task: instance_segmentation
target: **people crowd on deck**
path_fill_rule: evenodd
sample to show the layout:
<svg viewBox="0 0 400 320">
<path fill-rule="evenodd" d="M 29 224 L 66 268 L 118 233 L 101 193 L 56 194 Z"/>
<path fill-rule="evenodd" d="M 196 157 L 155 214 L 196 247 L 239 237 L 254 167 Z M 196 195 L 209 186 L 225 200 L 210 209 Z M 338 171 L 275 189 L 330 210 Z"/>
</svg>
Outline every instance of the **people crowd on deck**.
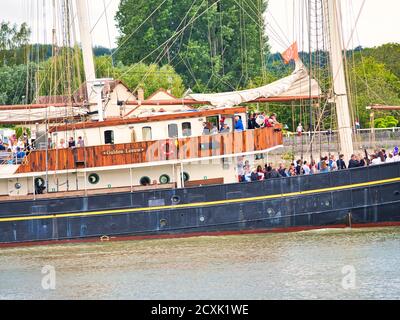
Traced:
<svg viewBox="0 0 400 320">
<path fill-rule="evenodd" d="M 48 144 L 49 149 L 54 149 L 54 148 L 58 149 L 77 148 L 84 147 L 85 145 L 83 138 L 80 136 L 79 136 L 77 141 L 72 137 L 69 138 L 68 141 L 62 138 L 59 140 L 57 144 L 56 144 L 51 141 L 51 137 L 50 139 L 49 137 Z"/>
<path fill-rule="evenodd" d="M 270 116 L 263 113 L 252 113 L 248 114 L 247 129 L 250 130 L 266 127 L 273 127 L 278 123 L 276 113 L 272 113 Z M 203 122 L 203 130 L 202 134 L 205 135 L 221 133 L 226 133 L 230 132 L 230 127 L 225 121 L 226 117 L 221 117 L 218 128 L 216 124 L 209 122 Z M 235 114 L 233 126 L 234 131 L 239 132 L 246 130 L 245 125 L 241 116 Z"/>
<path fill-rule="evenodd" d="M 27 132 L 24 131 L 21 136 L 22 137 L 17 138 L 16 134 L 12 134 L 11 136 L 7 137 L 8 143 L 4 143 L 4 141 L 0 139 L 0 153 L 2 151 L 1 160 L 9 164 L 20 164 L 23 158 L 27 155 L 33 150 L 35 149 L 35 140 L 31 137 L 29 140 Z"/>
<path fill-rule="evenodd" d="M 254 113 L 249 115 L 248 120 L 248 126 L 247 124 L 248 129 L 255 129 L 265 127 L 273 127 L 280 122 L 277 121 L 277 115 L 273 112 L 270 116 L 265 114 L 264 112 L 261 113 Z"/>
<path fill-rule="evenodd" d="M 292 163 L 287 167 L 284 163 L 280 163 L 279 167 L 275 168 L 270 164 L 266 164 L 263 168 L 260 164 L 256 167 L 251 167 L 248 160 L 243 164 L 240 159 L 238 163 L 238 172 L 239 182 L 249 182 L 275 178 L 288 177 L 303 175 L 310 175 L 320 173 L 328 173 L 333 171 L 377 165 L 387 163 L 400 162 L 400 155 L 399 148 L 395 147 L 391 152 L 387 153 L 385 149 L 375 150 L 372 154 L 368 155 L 366 151 L 364 156 L 353 154 L 350 159 L 347 165 L 344 160 L 344 155 L 339 155 L 339 159 L 336 159 L 335 155 L 326 156 L 322 156 L 318 162 L 314 160 L 310 161 L 310 162 L 300 159 Z"/>
<path fill-rule="evenodd" d="M 25 157 L 32 151 L 36 149 L 36 133 L 32 134 L 30 138 L 28 137 L 28 133 L 24 131 L 18 139 L 15 133 L 5 139 L 9 143 L 5 143 L 1 138 L 0 141 L 0 161 L 4 162 L 8 164 L 20 164 Z M 68 148 L 83 147 L 85 146 L 83 138 L 79 136 L 77 141 L 72 137 L 70 137 L 67 143 L 64 139 L 60 139 L 57 145 L 53 144 L 49 137 L 48 146 L 50 148 Z"/>
</svg>

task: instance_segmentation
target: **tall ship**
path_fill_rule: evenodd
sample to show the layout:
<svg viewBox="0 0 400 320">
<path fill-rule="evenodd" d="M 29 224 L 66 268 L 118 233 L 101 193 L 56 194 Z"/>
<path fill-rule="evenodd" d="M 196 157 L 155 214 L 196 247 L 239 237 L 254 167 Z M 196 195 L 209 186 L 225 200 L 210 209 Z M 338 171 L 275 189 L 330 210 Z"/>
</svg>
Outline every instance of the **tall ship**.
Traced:
<svg viewBox="0 0 400 320">
<path fill-rule="evenodd" d="M 280 123 L 248 130 L 249 104 L 259 103 L 301 101 L 313 105 L 325 101 L 336 106 L 340 151 L 347 162 L 354 151 L 345 72 L 343 64 L 343 44 L 340 7 L 337 0 L 323 0 L 324 26 L 329 35 L 332 88 L 329 95 L 323 94 L 319 84 L 309 73 L 299 57 L 295 43 L 283 55 L 285 59 L 294 61 L 294 70 L 289 76 L 258 88 L 239 91 L 209 94 L 196 94 L 189 92 L 182 98 L 176 98 L 167 90 L 159 90 L 145 100 L 142 89 L 135 95 L 121 80 L 96 79 L 86 1 L 76 0 L 76 6 L 81 38 L 86 82 L 67 102 L 61 97 L 56 101 L 43 100 L 31 105 L 0 106 L 0 123 L 5 124 L 23 125 L 34 139 L 35 149 L 19 156 L 3 152 L 0 173 L 0 246 L 26 245 L 86 241 L 99 241 L 273 232 L 283 232 L 322 228 L 382 226 L 400 225 L 400 162 L 308 175 L 274 178 L 251 182 L 239 182 L 243 164 L 262 158 L 268 163 L 269 154 L 283 147 L 283 129 Z"/>
</svg>

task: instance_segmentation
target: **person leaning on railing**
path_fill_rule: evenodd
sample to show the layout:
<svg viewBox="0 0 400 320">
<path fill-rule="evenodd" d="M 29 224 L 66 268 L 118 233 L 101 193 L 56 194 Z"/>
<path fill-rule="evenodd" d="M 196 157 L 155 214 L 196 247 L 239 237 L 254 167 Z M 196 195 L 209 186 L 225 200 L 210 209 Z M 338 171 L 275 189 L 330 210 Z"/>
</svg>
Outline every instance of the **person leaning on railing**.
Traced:
<svg viewBox="0 0 400 320">
<path fill-rule="evenodd" d="M 236 115 L 235 118 L 235 131 L 244 131 L 244 128 L 242 120 L 240 116 Z"/>
<path fill-rule="evenodd" d="M 0 140 L 0 151 L 6 151 L 6 147 L 4 145 L 2 140 Z"/>
<path fill-rule="evenodd" d="M 17 147 L 16 152 L 14 155 L 16 162 L 15 164 L 21 164 L 23 158 L 25 158 L 26 154 L 24 151 L 22 151 L 20 147 Z"/>
<path fill-rule="evenodd" d="M 339 158 L 337 161 L 337 166 L 338 170 L 342 170 L 347 169 L 345 161 L 342 159 L 344 159 L 344 155 L 342 153 L 341 155 L 340 153 Z"/>
<path fill-rule="evenodd" d="M 229 128 L 228 124 L 224 123 L 222 128 L 220 132 L 221 133 L 228 133 L 230 132 L 230 128 Z"/>
</svg>

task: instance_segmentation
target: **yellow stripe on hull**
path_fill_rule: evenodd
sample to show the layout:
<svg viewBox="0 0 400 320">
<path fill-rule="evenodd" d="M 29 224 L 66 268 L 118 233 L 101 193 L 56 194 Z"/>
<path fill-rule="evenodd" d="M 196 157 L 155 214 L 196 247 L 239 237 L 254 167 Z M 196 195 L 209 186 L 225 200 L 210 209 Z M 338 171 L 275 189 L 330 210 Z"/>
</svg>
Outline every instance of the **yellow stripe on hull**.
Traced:
<svg viewBox="0 0 400 320">
<path fill-rule="evenodd" d="M 400 182 L 400 177 L 398 178 L 394 178 L 369 182 L 333 187 L 297 192 L 281 194 L 269 195 L 255 197 L 224 200 L 186 204 L 162 206 L 148 207 L 139 208 L 121 209 L 99 211 L 87 212 L 53 214 L 49 215 L 33 216 L 10 217 L 6 218 L 0 218 L 0 222 L 11 222 L 35 220 L 41 220 L 58 218 L 75 217 L 97 216 L 100 215 L 130 213 L 148 211 L 153 211 L 173 209 L 177 209 L 212 206 L 217 205 L 237 203 L 257 201 L 282 198 L 304 195 L 309 195 L 334 191 L 338 191 L 362 187 L 385 184 L 387 183 Z"/>
</svg>

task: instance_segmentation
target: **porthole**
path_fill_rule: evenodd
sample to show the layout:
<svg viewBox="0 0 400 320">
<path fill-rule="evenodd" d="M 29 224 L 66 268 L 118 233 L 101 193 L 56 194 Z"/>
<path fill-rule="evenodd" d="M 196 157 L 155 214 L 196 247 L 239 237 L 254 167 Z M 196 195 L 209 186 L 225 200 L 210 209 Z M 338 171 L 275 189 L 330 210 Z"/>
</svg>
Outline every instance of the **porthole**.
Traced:
<svg viewBox="0 0 400 320">
<path fill-rule="evenodd" d="M 180 197 L 177 195 L 173 195 L 175 196 L 172 196 L 171 200 L 172 204 L 179 204 L 180 202 Z"/>
<path fill-rule="evenodd" d="M 267 212 L 269 216 L 274 216 L 275 214 L 275 213 L 274 209 L 270 208 L 269 209 L 268 207 Z"/>
<path fill-rule="evenodd" d="M 147 186 L 151 184 L 151 179 L 149 177 L 145 176 L 141 178 L 140 181 L 140 185 L 145 186 Z"/>
<path fill-rule="evenodd" d="M 200 219 L 199 217 L 200 222 L 204 222 L 205 221 L 205 217 L 204 216 L 200 216 Z"/>
<path fill-rule="evenodd" d="M 165 219 L 161 219 L 160 222 L 160 227 L 166 227 L 167 225 L 167 220 Z"/>
<path fill-rule="evenodd" d="M 170 176 L 169 176 L 165 174 L 164 174 L 160 176 L 159 180 L 160 184 L 166 184 L 170 183 Z"/>
<path fill-rule="evenodd" d="M 89 175 L 88 178 L 88 182 L 91 184 L 95 184 L 99 183 L 100 179 L 99 175 L 95 173 L 93 173 Z"/>
<path fill-rule="evenodd" d="M 183 175 L 183 181 L 185 182 L 189 181 L 190 177 L 190 176 L 187 172 L 183 172 L 182 177 Z"/>
<path fill-rule="evenodd" d="M 394 195 L 397 196 L 399 196 L 400 195 L 400 191 L 396 190 L 395 192 L 394 190 Z"/>
<path fill-rule="evenodd" d="M 21 183 L 15 183 L 15 189 L 19 190 L 19 189 L 23 188 L 22 187 Z"/>
</svg>

